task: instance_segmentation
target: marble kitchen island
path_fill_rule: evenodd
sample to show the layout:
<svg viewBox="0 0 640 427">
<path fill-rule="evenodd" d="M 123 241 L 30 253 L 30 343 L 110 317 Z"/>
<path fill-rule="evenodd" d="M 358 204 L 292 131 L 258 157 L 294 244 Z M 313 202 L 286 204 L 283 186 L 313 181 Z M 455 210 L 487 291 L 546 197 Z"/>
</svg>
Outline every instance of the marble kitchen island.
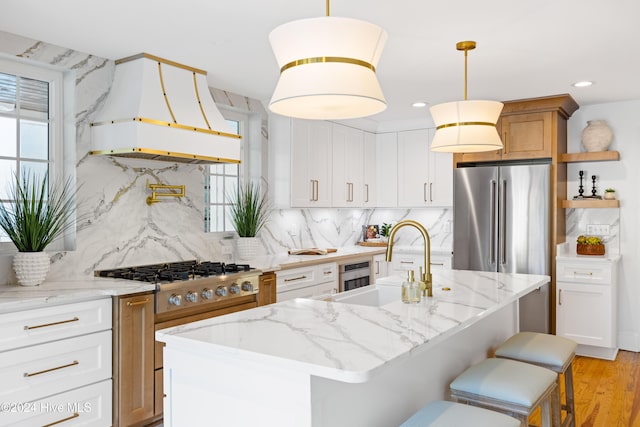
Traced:
<svg viewBox="0 0 640 427">
<path fill-rule="evenodd" d="M 494 348 L 518 330 L 517 300 L 550 280 L 548 276 L 444 270 L 434 273 L 434 297 L 417 304 L 403 304 L 400 300 L 400 289 L 394 278 L 379 286 L 395 286 L 397 300 L 378 306 L 367 306 L 350 303 L 297 299 L 158 331 L 155 338 L 166 343 L 164 355 L 165 377 L 165 426 L 315 426 L 393 426 L 399 424 L 429 401 L 445 398 L 449 382 L 467 367 L 490 355 Z"/>
</svg>

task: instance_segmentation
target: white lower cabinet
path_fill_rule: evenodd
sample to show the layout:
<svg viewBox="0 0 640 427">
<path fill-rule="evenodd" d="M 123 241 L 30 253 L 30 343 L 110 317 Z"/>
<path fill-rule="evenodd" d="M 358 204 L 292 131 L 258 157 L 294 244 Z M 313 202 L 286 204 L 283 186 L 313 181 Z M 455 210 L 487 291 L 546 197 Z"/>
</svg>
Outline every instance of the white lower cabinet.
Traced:
<svg viewBox="0 0 640 427">
<path fill-rule="evenodd" d="M 397 251 L 393 253 L 392 261 L 388 265 L 387 276 L 399 276 L 406 279 L 408 270 L 413 270 L 417 277 L 419 269 L 423 267 L 424 261 L 424 254 L 420 251 L 405 252 Z M 443 269 L 451 269 L 451 255 L 436 255 L 432 254 L 430 258 L 430 267 L 432 272 Z"/>
<path fill-rule="evenodd" d="M 556 334 L 574 340 L 579 344 L 576 354 L 613 360 L 617 353 L 616 327 L 617 273 L 617 259 L 593 258 L 588 257 L 580 258 L 557 258 L 556 298 Z"/>
<path fill-rule="evenodd" d="M 388 275 L 388 262 L 386 262 L 386 254 L 377 254 L 372 257 L 372 269 L 371 267 L 372 284 L 375 284 L 378 278 L 385 277 Z"/>
<path fill-rule="evenodd" d="M 276 272 L 276 301 L 279 302 L 297 298 L 312 298 L 319 299 L 328 298 L 333 294 L 338 293 L 338 271 L 336 263 L 324 263 L 298 268 L 281 270 Z"/>
<path fill-rule="evenodd" d="M 39 308 L 0 315 L 0 323 L 3 335 L 0 347 L 0 392 L 0 426 L 68 425 L 107 426 L 112 425 L 112 325 L 111 298 Z"/>
</svg>

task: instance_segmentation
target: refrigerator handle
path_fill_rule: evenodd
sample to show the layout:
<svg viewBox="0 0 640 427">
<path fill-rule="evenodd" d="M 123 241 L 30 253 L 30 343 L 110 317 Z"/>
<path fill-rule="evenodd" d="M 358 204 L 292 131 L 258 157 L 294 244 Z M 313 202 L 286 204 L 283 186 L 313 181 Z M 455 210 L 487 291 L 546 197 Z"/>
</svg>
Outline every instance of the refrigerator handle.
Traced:
<svg viewBox="0 0 640 427">
<path fill-rule="evenodd" d="M 506 243 L 507 217 L 506 219 L 507 211 L 507 198 L 506 194 L 507 188 L 507 181 L 502 179 L 502 187 L 500 193 L 501 193 L 500 208 L 501 209 L 500 216 L 501 216 L 500 221 L 501 226 L 500 235 L 500 245 L 499 249 L 501 261 L 503 265 L 507 263 L 506 250 Z"/>
<path fill-rule="evenodd" d="M 496 181 L 491 179 L 490 184 L 491 184 L 490 191 L 490 225 L 489 254 L 490 258 L 489 260 L 490 264 L 496 264 L 495 239 L 496 211 Z"/>
</svg>

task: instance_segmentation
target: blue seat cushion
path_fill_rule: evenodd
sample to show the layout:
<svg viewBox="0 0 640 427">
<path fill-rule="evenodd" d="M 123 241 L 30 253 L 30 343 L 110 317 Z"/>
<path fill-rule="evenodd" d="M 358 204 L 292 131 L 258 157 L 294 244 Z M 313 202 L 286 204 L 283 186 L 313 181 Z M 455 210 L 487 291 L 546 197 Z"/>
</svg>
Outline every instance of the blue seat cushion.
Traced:
<svg viewBox="0 0 640 427">
<path fill-rule="evenodd" d="M 469 393 L 528 407 L 532 407 L 550 386 L 556 382 L 557 374 L 551 370 L 522 362 L 505 359 L 490 358 L 470 367 L 457 377 L 450 385 L 451 390 Z"/>
<path fill-rule="evenodd" d="M 436 401 L 428 404 L 403 423 L 400 427 L 466 427 L 470 426 L 479 427 L 520 427 L 520 421 L 509 416 L 493 411 L 472 406 L 446 401 Z"/>
<path fill-rule="evenodd" d="M 541 364 L 553 367 L 557 371 L 561 369 L 573 356 L 577 346 L 576 342 L 566 338 L 547 334 L 531 332 L 522 332 L 513 336 L 503 343 L 496 351 L 496 356 L 508 358 L 536 364 Z"/>
</svg>

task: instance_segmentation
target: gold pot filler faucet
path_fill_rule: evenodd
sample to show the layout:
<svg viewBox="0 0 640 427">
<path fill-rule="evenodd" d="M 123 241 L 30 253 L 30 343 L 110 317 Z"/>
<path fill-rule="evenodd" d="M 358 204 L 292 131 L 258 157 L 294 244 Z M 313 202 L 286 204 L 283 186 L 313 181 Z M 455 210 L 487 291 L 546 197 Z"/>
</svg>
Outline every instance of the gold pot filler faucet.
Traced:
<svg viewBox="0 0 640 427">
<path fill-rule="evenodd" d="M 391 230 L 388 239 L 386 251 L 386 262 L 392 262 L 393 242 L 395 235 L 400 228 L 407 226 L 411 226 L 417 229 L 422 234 L 424 242 L 424 264 L 419 275 L 422 285 L 423 296 L 433 297 L 433 289 L 432 276 L 430 270 L 430 238 L 426 229 L 419 223 L 413 220 L 402 220 L 395 225 Z M 423 270 L 425 273 L 421 274 Z"/>
</svg>

